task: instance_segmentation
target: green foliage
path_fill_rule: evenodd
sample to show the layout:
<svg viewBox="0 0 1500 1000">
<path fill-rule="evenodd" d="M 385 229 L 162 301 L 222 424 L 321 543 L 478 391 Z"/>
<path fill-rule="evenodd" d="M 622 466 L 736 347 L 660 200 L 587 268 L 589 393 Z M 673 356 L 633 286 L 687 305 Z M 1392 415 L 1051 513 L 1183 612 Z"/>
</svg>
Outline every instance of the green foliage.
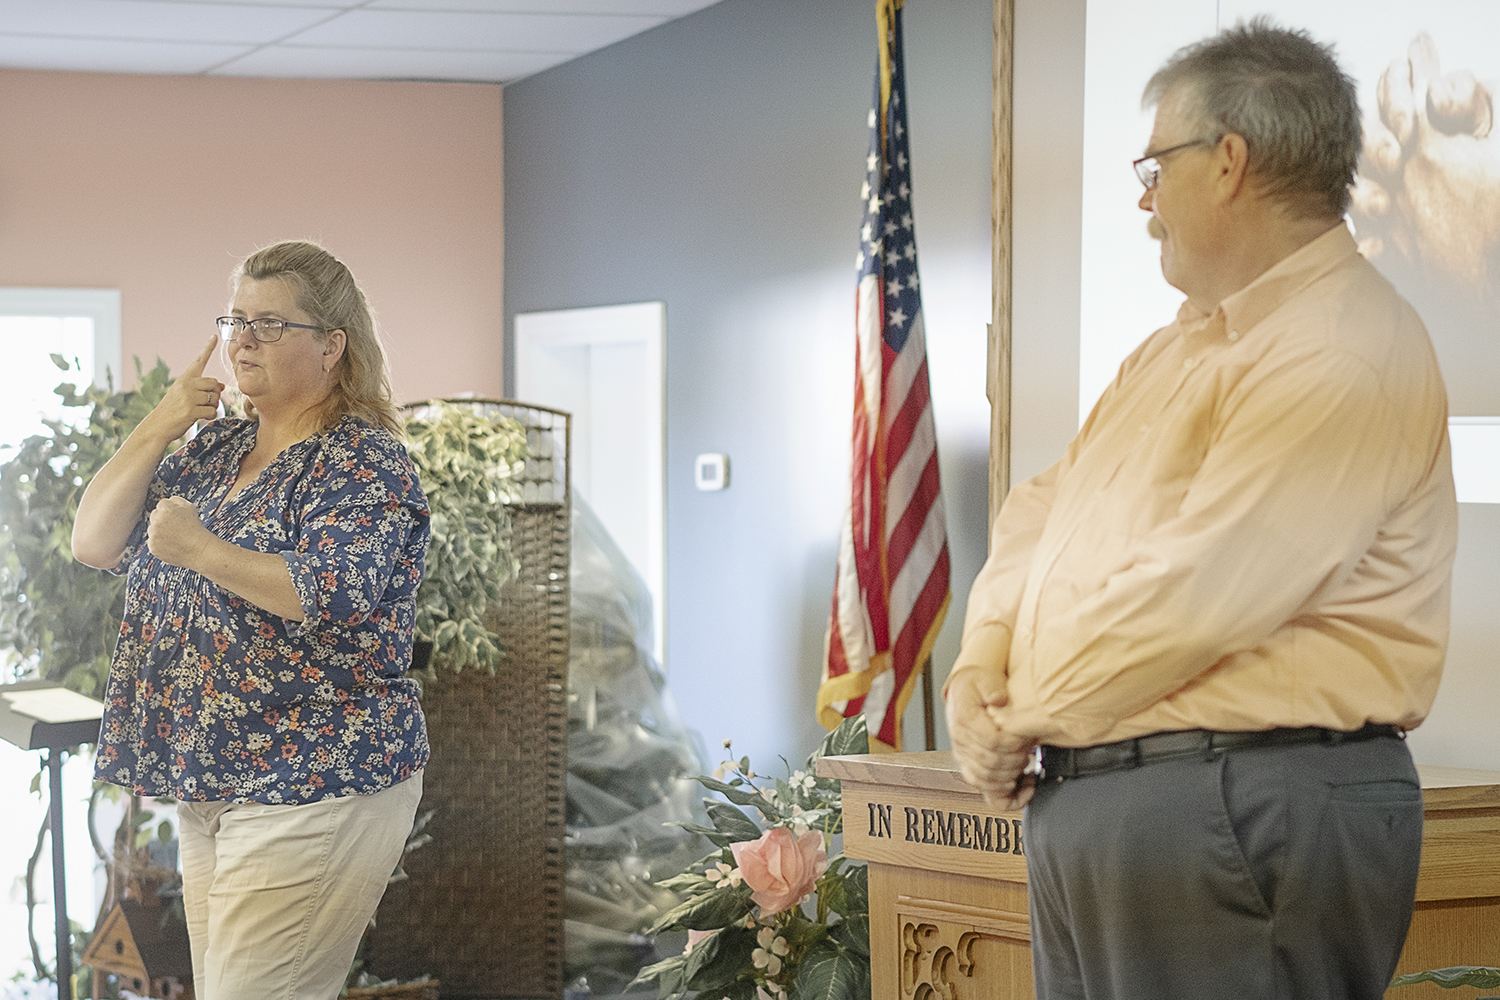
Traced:
<svg viewBox="0 0 1500 1000">
<path fill-rule="evenodd" d="M 846 720 L 807 761 L 805 769 L 760 785 L 748 759 L 723 761 L 713 777 L 699 776 L 698 782 L 729 800 L 704 799 L 712 828 L 683 825 L 708 837 L 719 848 L 690 869 L 658 884 L 686 896 L 684 902 L 660 918 L 651 933 L 674 928 L 713 932 L 682 953 L 642 970 L 636 982 L 656 984 L 662 998 L 673 1000 L 688 993 L 731 1000 L 870 1000 L 868 891 L 866 867 L 835 855 L 803 904 L 768 915 L 761 913 L 735 864 L 730 845 L 760 839 L 765 833 L 748 810 L 755 810 L 770 827 L 819 829 L 826 845 L 841 826 L 841 789 L 838 781 L 815 777 L 816 763 L 822 756 L 869 752 L 863 716 Z"/>
<path fill-rule="evenodd" d="M 1486 989 L 1500 987 L 1500 968 L 1461 966 L 1430 970 L 1398 976 L 1389 985 L 1395 987 L 1425 982 L 1432 982 L 1444 988 L 1454 988 L 1464 986 Z"/>
<path fill-rule="evenodd" d="M 870 923 L 868 911 L 847 916 L 836 925 L 831 935 L 834 941 L 849 952 L 862 956 L 867 962 L 870 955 L 869 933 Z"/>
<path fill-rule="evenodd" d="M 756 943 L 754 932 L 748 929 L 730 927 L 722 930 L 703 941 L 688 953 L 684 981 L 689 989 L 701 992 L 729 990 L 739 978 L 741 970 L 751 962 Z"/>
<path fill-rule="evenodd" d="M 424 578 L 417 596 L 416 636 L 435 645 L 428 670 L 482 668 L 493 674 L 502 654 L 499 638 L 490 626 L 500 599 L 502 585 L 518 571 L 511 550 L 511 523 L 505 504 L 520 499 L 513 477 L 522 472 L 528 453 L 525 429 L 515 420 L 459 404 L 434 401 L 407 421 L 408 450 L 418 472 L 431 509 L 431 535 Z"/>
<path fill-rule="evenodd" d="M 847 917 L 868 913 L 868 870 L 863 866 L 852 866 L 842 882 L 844 893 L 843 905 L 834 909 Z"/>
<path fill-rule="evenodd" d="M 870 996 L 870 968 L 867 943 L 865 953 L 861 955 L 841 946 L 830 938 L 810 951 L 803 963 L 794 983 L 793 989 L 798 1000 L 867 1000 Z"/>
<path fill-rule="evenodd" d="M 869 753 L 868 733 L 861 715 L 847 720 L 828 733 L 819 748 L 809 759 L 809 764 L 825 756 L 837 756 Z"/>
<path fill-rule="evenodd" d="M 28 437 L 0 468 L 0 647 L 9 676 L 32 674 L 96 697 L 102 693 L 123 610 L 124 578 L 105 574 L 72 560 L 71 535 L 80 496 L 89 481 L 162 397 L 172 380 L 163 361 L 144 374 L 136 360 L 138 389 L 120 392 L 92 387 L 80 391 L 70 382 L 55 389 L 66 407 L 89 408 L 87 421 L 74 428 L 60 421 L 44 421 L 45 432 Z M 66 371 L 69 364 L 54 354 L 53 361 Z"/>
<path fill-rule="evenodd" d="M 732 842 L 754 840 L 762 836 L 762 831 L 753 819 L 740 809 L 730 803 L 705 800 L 706 812 L 717 830 Z"/>
<path fill-rule="evenodd" d="M 712 930 L 741 920 L 751 911 L 750 888 L 742 886 L 720 891 L 708 891 L 690 897 L 666 913 L 648 931 L 654 934 L 669 929 Z"/>
</svg>

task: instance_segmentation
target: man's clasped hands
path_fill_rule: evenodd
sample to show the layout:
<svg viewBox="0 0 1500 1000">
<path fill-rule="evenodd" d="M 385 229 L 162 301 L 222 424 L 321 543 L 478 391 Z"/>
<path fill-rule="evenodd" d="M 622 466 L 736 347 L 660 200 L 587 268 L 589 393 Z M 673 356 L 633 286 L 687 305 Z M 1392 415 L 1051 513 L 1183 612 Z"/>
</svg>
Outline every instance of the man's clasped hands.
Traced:
<svg viewBox="0 0 1500 1000">
<path fill-rule="evenodd" d="M 1036 740 L 1007 732 L 998 722 L 998 712 L 1007 703 L 1006 682 L 1002 674 L 977 667 L 967 667 L 952 674 L 944 696 L 952 749 L 962 777 L 982 793 L 991 805 L 1003 811 L 1017 811 L 1029 803 L 1034 791 L 1036 775 L 1027 771 L 1036 745 Z"/>
</svg>

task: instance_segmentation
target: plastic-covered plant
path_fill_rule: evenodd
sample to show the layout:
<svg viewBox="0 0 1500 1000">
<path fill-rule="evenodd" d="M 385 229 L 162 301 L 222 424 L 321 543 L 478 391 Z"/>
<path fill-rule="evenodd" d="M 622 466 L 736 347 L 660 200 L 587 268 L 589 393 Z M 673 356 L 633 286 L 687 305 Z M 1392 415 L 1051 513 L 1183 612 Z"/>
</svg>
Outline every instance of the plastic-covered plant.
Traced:
<svg viewBox="0 0 1500 1000">
<path fill-rule="evenodd" d="M 528 452 L 524 426 L 510 417 L 487 413 L 479 407 L 437 401 L 425 405 L 407 421 L 408 451 L 416 467 L 431 510 L 431 536 L 424 577 L 417 596 L 416 636 L 434 644 L 429 670 L 478 667 L 494 673 L 501 656 L 500 639 L 488 625 L 504 584 L 518 569 L 511 551 L 511 523 L 505 504 L 521 499 L 514 478 L 523 471 Z"/>
<path fill-rule="evenodd" d="M 124 578 L 105 574 L 72 560 L 71 535 L 79 499 L 85 486 L 162 397 L 172 380 L 163 361 L 144 374 L 136 359 L 138 389 L 123 392 L 64 383 L 55 390 L 66 407 L 90 407 L 87 421 L 43 421 L 46 432 L 28 437 L 0 468 L 0 641 L 11 676 L 25 671 L 93 696 L 102 692 L 123 612 Z M 56 353 L 51 358 L 65 373 L 73 367 Z"/>
<path fill-rule="evenodd" d="M 805 769 L 760 785 L 747 757 L 721 764 L 714 777 L 700 776 L 697 781 L 729 800 L 704 799 L 713 828 L 679 824 L 705 836 L 719 848 L 687 872 L 657 883 L 689 897 L 659 920 L 651 932 L 685 928 L 690 933 L 686 951 L 642 970 L 636 981 L 655 983 L 664 998 L 677 998 L 691 992 L 718 1000 L 866 1000 L 870 997 L 868 892 L 865 867 L 825 853 L 842 826 L 840 782 L 814 776 L 816 761 L 823 756 L 869 752 L 863 715 L 843 722 L 808 759 Z M 746 810 L 754 810 L 768 826 L 765 830 Z"/>
</svg>

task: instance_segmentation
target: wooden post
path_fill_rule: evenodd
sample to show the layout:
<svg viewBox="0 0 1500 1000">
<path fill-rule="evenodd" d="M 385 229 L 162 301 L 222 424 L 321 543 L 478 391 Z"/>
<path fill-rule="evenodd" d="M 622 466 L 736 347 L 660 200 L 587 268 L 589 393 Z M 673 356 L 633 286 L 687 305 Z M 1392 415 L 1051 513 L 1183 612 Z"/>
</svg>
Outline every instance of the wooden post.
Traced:
<svg viewBox="0 0 1500 1000">
<path fill-rule="evenodd" d="M 987 390 L 991 405 L 989 472 L 989 522 L 992 526 L 1010 486 L 1011 440 L 1011 408 L 1012 202 L 1013 58 L 1015 0 L 994 0 L 993 94 L 992 99 L 992 318 L 988 335 Z"/>
</svg>

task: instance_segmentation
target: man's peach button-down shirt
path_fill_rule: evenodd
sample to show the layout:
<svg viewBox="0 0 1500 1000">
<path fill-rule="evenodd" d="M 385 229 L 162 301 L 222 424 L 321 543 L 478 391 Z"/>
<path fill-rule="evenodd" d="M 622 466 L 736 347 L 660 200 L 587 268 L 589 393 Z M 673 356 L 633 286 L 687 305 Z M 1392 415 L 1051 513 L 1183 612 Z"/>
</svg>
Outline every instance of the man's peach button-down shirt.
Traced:
<svg viewBox="0 0 1500 1000">
<path fill-rule="evenodd" d="M 1350 731 L 1372 721 L 1414 728 L 1431 709 L 1445 655 L 1457 517 L 1447 434 L 1447 398 L 1430 339 L 1415 312 L 1357 251 L 1342 224 L 1303 247 L 1205 315 L 1184 304 L 1174 323 L 1151 335 L 1126 361 L 1059 463 L 1011 491 L 992 529 L 989 557 L 971 589 L 961 650 L 953 670 L 982 669 L 1006 675 L 1009 703 L 993 714 L 1005 730 L 1060 745 L 1085 746 L 1157 732 L 1201 728 L 1232 731 L 1315 725 Z"/>
</svg>

